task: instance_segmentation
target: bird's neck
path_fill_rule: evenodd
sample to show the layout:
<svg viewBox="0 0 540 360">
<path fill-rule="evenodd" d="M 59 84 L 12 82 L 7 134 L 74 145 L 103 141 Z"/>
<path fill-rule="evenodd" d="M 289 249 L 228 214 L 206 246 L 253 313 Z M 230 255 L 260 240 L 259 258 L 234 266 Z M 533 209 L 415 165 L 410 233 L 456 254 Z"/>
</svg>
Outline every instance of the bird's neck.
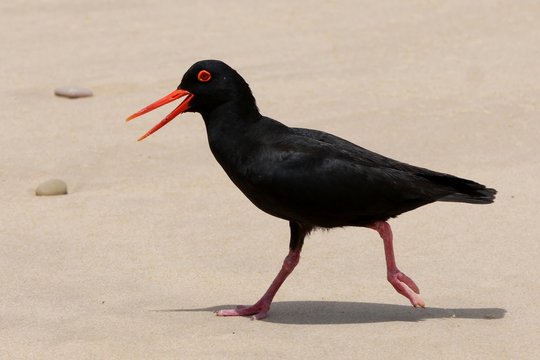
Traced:
<svg viewBox="0 0 540 360">
<path fill-rule="evenodd" d="M 253 103 L 242 101 L 231 101 L 222 104 L 210 110 L 200 111 L 205 123 L 208 135 L 210 141 L 224 138 L 229 138 L 232 140 L 239 140 L 242 134 L 245 134 L 246 130 L 258 122 L 262 116 L 253 100 Z"/>
<path fill-rule="evenodd" d="M 225 170 L 229 173 L 236 166 L 245 159 L 248 153 L 258 146 L 254 142 L 254 138 L 247 135 L 256 128 L 261 120 L 262 116 L 255 105 L 247 107 L 245 103 L 228 102 L 221 105 L 210 111 L 201 113 L 205 122 L 210 148 L 215 157 Z"/>
</svg>

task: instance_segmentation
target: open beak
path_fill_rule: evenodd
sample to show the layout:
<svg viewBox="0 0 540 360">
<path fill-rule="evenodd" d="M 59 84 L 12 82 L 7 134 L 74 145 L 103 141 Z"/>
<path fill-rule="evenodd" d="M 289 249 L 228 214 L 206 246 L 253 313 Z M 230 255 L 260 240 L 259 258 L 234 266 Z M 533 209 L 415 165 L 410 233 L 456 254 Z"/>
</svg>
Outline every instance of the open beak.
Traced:
<svg viewBox="0 0 540 360">
<path fill-rule="evenodd" d="M 177 89 L 172 92 L 164 97 L 158 100 L 135 113 L 127 118 L 126 121 L 129 121 L 135 118 L 182 97 L 186 96 L 182 102 L 170 113 L 160 122 L 137 140 L 140 141 L 144 139 L 152 134 L 172 120 L 177 116 L 182 113 L 186 112 L 190 107 L 190 103 L 195 95 L 185 90 Z"/>
</svg>

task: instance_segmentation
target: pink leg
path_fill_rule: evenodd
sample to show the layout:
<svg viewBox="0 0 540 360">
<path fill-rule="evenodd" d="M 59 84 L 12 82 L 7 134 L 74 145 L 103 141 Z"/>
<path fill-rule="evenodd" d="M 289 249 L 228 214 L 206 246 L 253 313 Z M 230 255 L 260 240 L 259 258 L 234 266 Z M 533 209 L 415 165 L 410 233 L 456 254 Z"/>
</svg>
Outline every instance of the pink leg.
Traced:
<svg viewBox="0 0 540 360">
<path fill-rule="evenodd" d="M 416 294 L 419 294 L 419 289 L 412 279 L 400 271 L 397 267 L 394 255 L 393 244 L 393 237 L 390 225 L 386 222 L 382 221 L 377 221 L 369 227 L 377 231 L 383 240 L 386 260 L 387 272 L 387 279 L 397 291 L 399 293 L 408 298 L 411 303 L 414 307 L 425 307 L 425 303 L 421 297 Z"/>
<path fill-rule="evenodd" d="M 254 305 L 248 306 L 239 306 L 234 309 L 226 309 L 217 311 L 215 315 L 222 316 L 245 316 L 252 315 L 252 320 L 259 320 L 265 318 L 270 308 L 271 303 L 275 295 L 280 287 L 296 266 L 298 264 L 300 257 L 300 249 L 296 250 L 291 250 L 286 258 L 280 271 L 266 292 Z"/>
</svg>

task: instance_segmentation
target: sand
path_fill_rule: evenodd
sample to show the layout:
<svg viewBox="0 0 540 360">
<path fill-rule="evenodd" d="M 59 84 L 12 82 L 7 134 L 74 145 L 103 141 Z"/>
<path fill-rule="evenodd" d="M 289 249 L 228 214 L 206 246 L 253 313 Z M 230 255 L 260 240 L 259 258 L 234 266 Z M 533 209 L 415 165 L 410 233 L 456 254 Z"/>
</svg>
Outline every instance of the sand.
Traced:
<svg viewBox="0 0 540 360">
<path fill-rule="evenodd" d="M 0 359 L 536 359 L 540 357 L 538 295 L 540 164 L 540 37 L 539 6 L 537 1 L 362 1 L 254 1 L 222 2 L 80 1 L 4 1 L 0 6 L 0 44 L 2 48 L 0 187 Z M 251 85 L 262 112 L 289 125 L 315 128 L 336 134 L 375 151 L 413 164 L 470 178 L 499 189 L 495 205 L 433 204 L 392 220 L 398 265 L 418 283 L 428 307 L 416 310 L 386 282 L 383 247 L 375 231 L 351 228 L 314 233 L 306 242 L 301 263 L 279 292 L 268 319 L 218 318 L 211 312 L 226 306 L 255 302 L 278 271 L 288 246 L 288 224 L 258 211 L 232 184 L 209 152 L 203 122 L 198 114 L 185 114 L 143 142 L 135 140 L 171 110 L 167 107 L 126 124 L 125 117 L 176 88 L 183 73 L 195 60 L 220 58 L 238 70 Z M 51 177 L 67 181 L 69 195 L 36 198 L 35 187 Z M 74 100 L 53 96 L 55 87 L 71 85 L 91 88 L 94 97 Z"/>
</svg>

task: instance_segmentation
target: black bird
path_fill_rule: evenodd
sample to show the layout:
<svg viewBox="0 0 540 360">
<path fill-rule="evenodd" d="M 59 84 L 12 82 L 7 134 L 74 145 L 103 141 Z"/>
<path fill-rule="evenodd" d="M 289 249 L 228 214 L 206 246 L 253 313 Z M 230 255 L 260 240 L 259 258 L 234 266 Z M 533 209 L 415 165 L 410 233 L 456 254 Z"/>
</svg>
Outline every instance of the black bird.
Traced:
<svg viewBox="0 0 540 360">
<path fill-rule="evenodd" d="M 217 311 L 217 315 L 225 316 L 252 315 L 254 320 L 266 317 L 276 292 L 298 263 L 304 239 L 314 229 L 350 226 L 365 227 L 376 230 L 383 240 L 387 267 L 387 279 L 397 291 L 408 299 L 414 307 L 425 306 L 415 282 L 398 269 L 394 258 L 392 232 L 387 220 L 403 213 L 436 201 L 488 204 L 494 201 L 496 191 L 473 181 L 411 165 L 388 158 L 363 148 L 343 139 L 321 131 L 289 127 L 260 113 L 248 84 L 235 70 L 221 61 L 205 60 L 196 63 L 185 73 L 177 90 L 130 116 L 128 121 L 172 101 L 185 96 L 184 100 L 163 120 L 139 139 L 144 139 L 183 112 L 199 112 L 205 122 L 210 149 L 229 177 L 253 204 L 270 215 L 289 221 L 290 229 L 289 252 L 280 271 L 264 295 L 253 305 Z"/>
</svg>

